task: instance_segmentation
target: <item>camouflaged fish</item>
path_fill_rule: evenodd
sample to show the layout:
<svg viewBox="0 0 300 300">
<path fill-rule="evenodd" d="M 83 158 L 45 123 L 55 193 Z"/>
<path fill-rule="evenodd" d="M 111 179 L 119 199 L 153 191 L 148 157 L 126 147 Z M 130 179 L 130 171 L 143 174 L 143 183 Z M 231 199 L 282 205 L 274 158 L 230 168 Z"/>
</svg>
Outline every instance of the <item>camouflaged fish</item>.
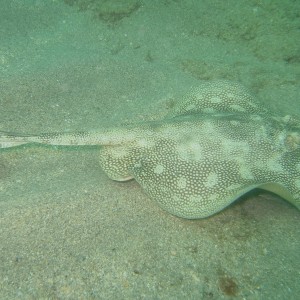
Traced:
<svg viewBox="0 0 300 300">
<path fill-rule="evenodd" d="M 99 162 L 106 174 L 113 180 L 124 181 L 134 178 L 151 198 L 167 211 L 177 216 L 190 219 L 207 217 L 220 211 L 244 194 L 253 189 L 258 188 L 274 192 L 300 209 L 300 121 L 290 116 L 280 117 L 271 115 L 265 108 L 261 107 L 245 89 L 238 84 L 221 81 L 214 81 L 202 85 L 194 89 L 162 120 L 100 130 L 99 132 L 70 133 L 54 133 L 35 135 L 22 135 L 0 132 L 0 148 L 6 148 L 28 143 L 38 143 L 52 145 L 99 145 Z"/>
</svg>

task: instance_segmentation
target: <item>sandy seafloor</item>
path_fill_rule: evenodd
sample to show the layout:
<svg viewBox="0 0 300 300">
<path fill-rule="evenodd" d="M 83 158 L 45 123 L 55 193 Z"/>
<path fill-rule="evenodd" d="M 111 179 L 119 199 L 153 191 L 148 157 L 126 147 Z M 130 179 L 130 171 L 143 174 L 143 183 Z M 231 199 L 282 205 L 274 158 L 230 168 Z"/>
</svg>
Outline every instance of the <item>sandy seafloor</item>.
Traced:
<svg viewBox="0 0 300 300">
<path fill-rule="evenodd" d="M 58 149 L 54 147 L 27 146 L 0 151 L 0 299 L 289 299 L 300 299 L 300 212 L 285 201 L 266 193 L 247 196 L 212 218 L 191 221 L 175 217 L 161 210 L 156 203 L 147 197 L 135 181 L 121 183 L 110 180 L 97 164 L 97 148 Z M 157 119 L 164 115 L 181 95 L 204 80 L 225 79 L 240 81 L 257 95 L 258 99 L 278 115 L 299 114 L 300 84 L 300 2 L 289 0 L 227 0 L 160 0 L 89 1 L 29 0 L 0 0 L 0 130 L 5 131 L 37 133 L 41 132 L 89 130 L 130 122 Z"/>
</svg>

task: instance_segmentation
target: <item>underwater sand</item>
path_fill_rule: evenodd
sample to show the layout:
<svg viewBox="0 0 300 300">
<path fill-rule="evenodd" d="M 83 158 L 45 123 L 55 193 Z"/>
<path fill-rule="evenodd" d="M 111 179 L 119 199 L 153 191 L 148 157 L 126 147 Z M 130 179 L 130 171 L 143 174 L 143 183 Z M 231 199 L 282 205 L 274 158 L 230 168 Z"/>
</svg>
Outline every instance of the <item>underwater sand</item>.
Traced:
<svg viewBox="0 0 300 300">
<path fill-rule="evenodd" d="M 97 149 L 92 147 L 67 149 L 51 147 L 28 146 L 0 151 L 0 299 L 293 299 L 300 299 L 300 212 L 284 201 L 268 193 L 248 195 L 212 218 L 191 221 L 178 218 L 163 211 L 146 196 L 135 181 L 120 183 L 109 180 L 97 163 Z M 176 99 L 201 81 L 224 78 L 241 82 L 256 94 L 261 102 L 279 115 L 293 113 L 299 116 L 300 74 L 300 2 L 289 0 L 258 1 L 234 0 L 136 1 L 66 1 L 15 1 L 3 0 L 0 6 L 0 130 L 36 133 L 42 132 L 88 130 L 130 122 L 156 119 L 167 113 Z"/>
</svg>

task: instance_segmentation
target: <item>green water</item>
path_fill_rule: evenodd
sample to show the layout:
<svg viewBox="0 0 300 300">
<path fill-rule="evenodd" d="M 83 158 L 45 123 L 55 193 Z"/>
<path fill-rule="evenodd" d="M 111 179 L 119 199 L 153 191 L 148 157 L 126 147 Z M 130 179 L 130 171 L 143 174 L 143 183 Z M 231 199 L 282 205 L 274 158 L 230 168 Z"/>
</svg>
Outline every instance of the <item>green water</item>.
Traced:
<svg viewBox="0 0 300 300">
<path fill-rule="evenodd" d="M 163 211 L 147 197 L 136 182 L 119 183 L 109 180 L 97 164 L 97 148 L 68 150 L 43 147 L 23 147 L 0 152 L 0 299 L 273 299 L 298 299 L 300 292 L 300 239 L 299 234 L 300 214 L 294 207 L 270 194 L 253 195 L 243 199 L 219 214 L 204 220 L 190 221 L 174 217 Z M 0 131 L 25 132 L 33 133 L 59 131 L 93 130 L 122 123 L 156 119 L 168 113 L 174 102 L 193 86 L 205 80 L 224 79 L 238 81 L 250 89 L 263 104 L 279 115 L 294 114 L 299 117 L 300 73 L 300 5 L 299 1 L 169 0 L 160 1 L 132 0 L 116 1 L 0 0 Z"/>
</svg>

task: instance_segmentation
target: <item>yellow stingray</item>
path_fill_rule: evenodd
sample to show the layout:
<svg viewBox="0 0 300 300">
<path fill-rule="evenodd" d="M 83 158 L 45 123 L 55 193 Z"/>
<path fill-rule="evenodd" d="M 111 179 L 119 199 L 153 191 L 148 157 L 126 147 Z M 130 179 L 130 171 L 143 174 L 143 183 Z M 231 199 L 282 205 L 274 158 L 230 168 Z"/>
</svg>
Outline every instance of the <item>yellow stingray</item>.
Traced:
<svg viewBox="0 0 300 300">
<path fill-rule="evenodd" d="M 124 181 L 134 178 L 152 199 L 156 201 L 163 209 L 177 216 L 190 219 L 207 217 L 220 211 L 244 194 L 253 189 L 258 188 L 273 192 L 300 208 L 300 121 L 290 116 L 280 117 L 271 115 L 266 109 L 257 104 L 250 94 L 238 84 L 222 81 L 213 81 L 196 88 L 174 107 L 173 111 L 160 121 L 148 122 L 113 128 L 104 129 L 98 132 L 68 133 L 51 133 L 36 135 L 19 135 L 0 131 L 0 148 L 6 148 L 28 143 L 39 143 L 51 145 L 100 145 L 99 160 L 103 169 L 112 180 Z"/>
</svg>

